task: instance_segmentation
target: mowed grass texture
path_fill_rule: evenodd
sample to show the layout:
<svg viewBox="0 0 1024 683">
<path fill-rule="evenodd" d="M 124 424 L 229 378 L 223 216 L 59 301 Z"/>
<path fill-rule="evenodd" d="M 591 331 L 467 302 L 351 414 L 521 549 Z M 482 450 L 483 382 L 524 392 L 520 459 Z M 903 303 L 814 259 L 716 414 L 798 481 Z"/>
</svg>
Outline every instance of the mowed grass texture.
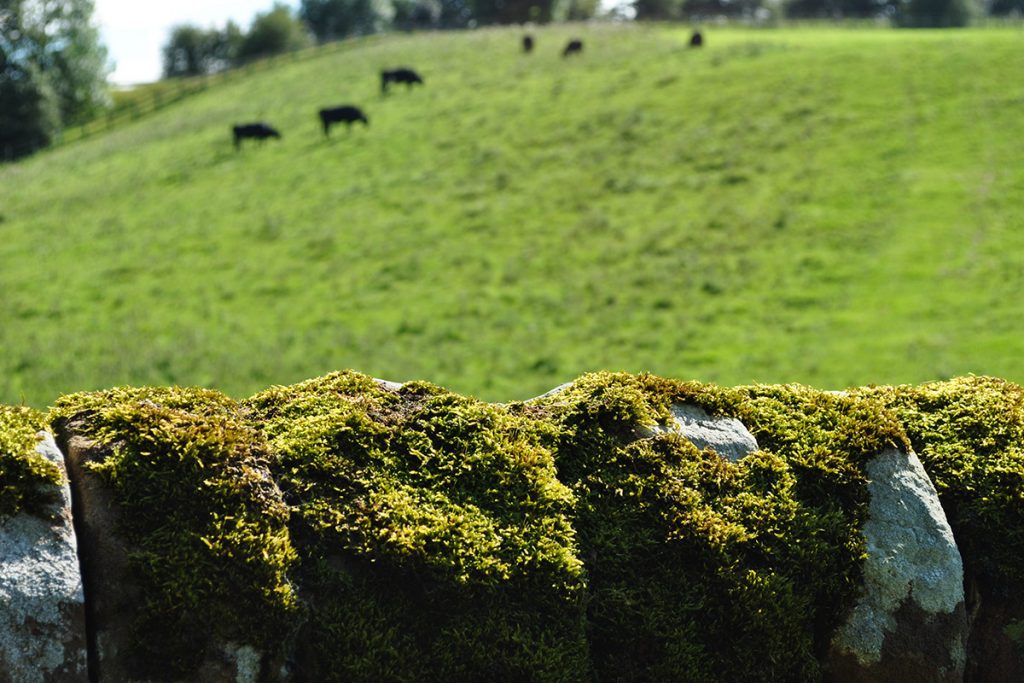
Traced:
<svg viewBox="0 0 1024 683">
<path fill-rule="evenodd" d="M 875 383 L 911 383 L 975 372 L 1024 381 L 1024 305 L 1024 53 L 1020 28 L 936 32 L 819 28 L 756 30 L 707 28 L 705 49 L 688 49 L 689 27 L 597 26 L 539 28 L 534 55 L 520 54 L 518 29 L 391 36 L 282 66 L 220 86 L 114 132 L 0 168 L 0 402 L 47 406 L 59 393 L 129 384 L 204 385 L 238 396 L 345 367 L 392 380 L 424 379 L 489 400 L 523 399 L 592 369 L 641 371 L 726 384 L 797 381 L 828 388 Z M 339 126 L 325 141 L 316 114 L 318 107 L 357 104 L 370 116 L 370 128 Z M 284 138 L 232 148 L 231 124 L 266 119 Z M 399 66 L 417 68 L 427 84 L 381 96 L 378 71 Z M 562 60 L 560 50 L 573 35 L 585 40 L 583 55 Z"/>
</svg>

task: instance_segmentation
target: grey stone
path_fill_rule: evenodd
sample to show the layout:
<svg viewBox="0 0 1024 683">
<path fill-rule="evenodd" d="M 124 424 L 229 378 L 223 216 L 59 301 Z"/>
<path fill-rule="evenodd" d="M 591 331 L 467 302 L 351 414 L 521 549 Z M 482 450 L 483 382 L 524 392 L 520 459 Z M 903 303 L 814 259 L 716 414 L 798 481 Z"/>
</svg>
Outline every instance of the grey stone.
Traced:
<svg viewBox="0 0 1024 683">
<path fill-rule="evenodd" d="M 72 525 L 70 492 L 65 475 L 58 502 L 52 505 L 45 518 L 22 513 L 0 522 L 0 683 L 77 683 L 87 679 L 87 654 L 83 587 L 80 573 L 75 532 Z M 36 451 L 64 470 L 64 459 L 49 433 L 40 433 Z"/>
<path fill-rule="evenodd" d="M 697 406 L 686 404 L 674 404 L 671 409 L 673 420 L 668 426 L 657 425 L 648 429 L 652 433 L 674 433 L 684 437 L 701 450 L 709 448 L 728 460 L 735 462 L 759 448 L 755 438 L 739 420 L 731 417 L 709 415 L 705 410 Z"/>
<path fill-rule="evenodd" d="M 960 681 L 963 677 L 968 629 L 964 601 L 962 560 L 935 490 L 916 455 L 888 449 L 868 463 L 869 517 L 863 531 L 867 549 L 861 594 L 855 606 L 832 640 L 829 667 L 831 680 L 909 683 L 913 681 Z"/>
<path fill-rule="evenodd" d="M 547 398 L 561 393 L 573 385 L 572 381 L 557 386 L 554 388 L 542 394 L 527 400 L 524 402 L 532 402 Z"/>
<path fill-rule="evenodd" d="M 375 382 L 381 386 L 381 387 L 390 391 L 398 391 L 403 385 L 403 383 L 395 382 L 387 380 L 377 378 L 373 378 Z"/>
<path fill-rule="evenodd" d="M 642 438 L 648 437 L 663 433 L 674 433 L 688 440 L 700 449 L 710 448 L 726 459 L 735 462 L 750 453 L 759 449 L 756 439 L 739 420 L 730 417 L 709 415 L 703 408 L 689 404 L 674 404 L 671 408 L 673 421 L 667 425 L 639 426 L 636 434 Z M 562 384 L 525 402 L 532 402 L 558 395 L 573 385 L 571 382 Z"/>
</svg>

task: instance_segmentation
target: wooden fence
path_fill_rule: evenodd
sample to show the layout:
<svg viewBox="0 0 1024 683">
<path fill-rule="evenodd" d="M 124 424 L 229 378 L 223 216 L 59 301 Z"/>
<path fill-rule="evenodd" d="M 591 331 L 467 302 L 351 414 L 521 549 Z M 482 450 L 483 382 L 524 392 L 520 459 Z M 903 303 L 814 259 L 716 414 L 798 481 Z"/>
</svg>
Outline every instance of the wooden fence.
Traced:
<svg viewBox="0 0 1024 683">
<path fill-rule="evenodd" d="M 237 67 L 206 75 L 168 79 L 139 87 L 138 92 L 130 91 L 116 101 L 113 107 L 98 117 L 82 124 L 65 128 L 50 147 L 58 147 L 104 133 L 158 111 L 217 85 L 231 82 L 252 74 L 276 68 L 282 65 L 302 61 L 327 54 L 345 51 L 380 41 L 382 35 L 367 36 L 337 41 L 250 62 Z"/>
</svg>

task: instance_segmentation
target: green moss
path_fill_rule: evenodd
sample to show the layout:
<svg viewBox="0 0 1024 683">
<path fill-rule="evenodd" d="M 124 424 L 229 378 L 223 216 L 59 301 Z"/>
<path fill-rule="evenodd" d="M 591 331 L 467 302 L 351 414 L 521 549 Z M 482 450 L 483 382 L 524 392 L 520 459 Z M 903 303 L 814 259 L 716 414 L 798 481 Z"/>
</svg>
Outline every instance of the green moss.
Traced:
<svg viewBox="0 0 1024 683">
<path fill-rule="evenodd" d="M 961 552 L 969 580 L 976 579 L 1000 601 L 1010 598 L 1017 599 L 1024 588 L 1024 388 L 1011 382 L 987 377 L 964 377 L 920 386 L 873 387 L 853 391 L 854 395 L 884 402 L 899 418 L 935 486 Z"/>
<path fill-rule="evenodd" d="M 575 522 L 588 576 L 588 630 L 598 678 L 612 680 L 814 680 L 820 676 L 819 661 L 838 622 L 855 599 L 864 549 L 861 532 L 868 509 L 864 465 L 885 446 L 906 446 L 897 422 L 879 406 L 796 386 L 729 389 L 644 376 L 601 373 L 580 378 L 567 389 L 531 405 L 549 414 L 557 429 L 556 461 L 561 476 L 579 498 Z M 737 416 L 752 430 L 762 449 L 733 464 L 672 434 L 652 436 L 636 427 L 668 423 L 672 403 L 694 403 L 715 414 Z"/>
<path fill-rule="evenodd" d="M 553 442 L 552 428 L 540 421 L 420 383 L 408 384 L 393 392 L 356 373 L 339 373 L 290 387 L 278 387 L 246 401 L 251 419 L 267 436 L 276 457 L 273 470 L 292 512 L 291 530 L 300 554 L 299 581 L 317 596 L 302 641 L 309 680 L 581 680 L 590 677 L 582 610 L 583 573 L 570 520 L 575 498 L 557 479 L 549 444 Z"/>
<path fill-rule="evenodd" d="M 1019 651 L 1024 652 L 1024 621 L 1012 621 L 1004 627 L 1004 634 L 1012 641 Z"/>
<path fill-rule="evenodd" d="M 63 396 L 51 416 L 97 442 L 101 449 L 89 466 L 108 483 L 121 510 L 119 531 L 129 550 L 129 568 L 144 600 L 137 617 L 132 656 L 135 676 L 159 680 L 189 676 L 204 656 L 203 645 L 212 638 L 251 644 L 270 654 L 281 650 L 297 622 L 298 603 L 286 573 L 296 558 L 286 529 L 288 512 L 268 472 L 269 454 L 259 433 L 248 427 L 231 400 L 215 392 L 195 389 L 122 388 L 103 392 Z"/>
<path fill-rule="evenodd" d="M 218 393 L 195 389 L 123 389 L 61 398 L 53 415 L 103 445 L 93 468 L 108 482 L 125 514 L 123 533 L 132 550 L 132 567 L 149 600 L 139 619 L 141 672 L 151 676 L 188 675 L 200 657 L 196 644 L 209 634 L 273 649 L 293 642 L 297 678 L 316 681 L 439 680 L 815 680 L 831 635 L 855 599 L 865 550 L 861 533 L 867 510 L 865 464 L 886 447 L 908 448 L 899 421 L 878 401 L 834 395 L 799 386 L 726 388 L 639 375 L 601 373 L 583 376 L 560 393 L 526 403 L 490 405 L 420 382 L 392 389 L 358 373 L 342 372 L 286 387 L 274 387 L 238 404 Z M 670 424 L 674 403 L 697 404 L 713 414 L 736 416 L 752 431 L 762 449 L 734 463 L 652 426 Z"/>
<path fill-rule="evenodd" d="M 47 507 L 58 499 L 58 487 L 63 483 L 63 475 L 59 467 L 36 452 L 36 433 L 47 428 L 44 416 L 31 408 L 0 405 L 0 520 L 23 511 L 38 515 L 45 515 Z"/>
</svg>

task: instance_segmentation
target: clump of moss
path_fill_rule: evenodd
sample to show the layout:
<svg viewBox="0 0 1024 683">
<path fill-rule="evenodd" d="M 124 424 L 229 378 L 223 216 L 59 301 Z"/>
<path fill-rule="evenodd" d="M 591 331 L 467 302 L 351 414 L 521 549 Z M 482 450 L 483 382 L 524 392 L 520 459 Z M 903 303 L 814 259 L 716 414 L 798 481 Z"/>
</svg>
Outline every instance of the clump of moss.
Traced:
<svg viewBox="0 0 1024 683">
<path fill-rule="evenodd" d="M 391 388 L 358 373 L 344 372 L 265 391 L 239 404 L 215 392 L 179 389 L 123 389 L 61 398 L 53 415 L 101 444 L 93 469 L 109 483 L 122 510 L 133 570 L 148 600 L 139 620 L 139 673 L 151 678 L 188 675 L 203 653 L 189 650 L 209 635 L 273 650 L 294 633 L 296 677 L 302 680 L 815 680 L 832 634 L 856 597 L 865 549 L 861 533 L 867 512 L 865 464 L 886 447 L 908 448 L 899 423 L 880 401 L 833 395 L 798 386 L 724 388 L 641 375 L 600 373 L 582 377 L 562 392 L 531 402 L 492 406 L 422 382 Z M 676 403 L 696 404 L 713 414 L 737 417 L 753 432 L 761 449 L 734 463 L 665 430 Z"/>
<path fill-rule="evenodd" d="M 522 408 L 546 413 L 557 429 L 556 462 L 561 477 L 579 498 L 575 522 L 588 577 L 588 632 L 598 678 L 610 680 L 813 680 L 820 677 L 819 662 L 839 621 L 854 602 L 865 550 L 861 533 L 867 514 L 865 463 L 887 446 L 906 446 L 898 424 L 879 406 L 795 386 L 730 389 L 643 376 L 601 373 L 582 377 L 565 390 Z M 672 403 L 694 403 L 713 413 L 741 418 L 759 441 L 761 450 L 733 464 L 672 434 L 652 435 L 642 427 L 669 423 Z"/>
<path fill-rule="evenodd" d="M 1019 596 L 1024 585 L 1024 387 L 1004 380 L 986 377 L 965 377 L 919 386 L 869 387 L 853 391 L 852 395 L 885 403 L 900 420 L 936 488 L 964 560 L 967 578 L 977 580 L 1000 601 Z"/>
<path fill-rule="evenodd" d="M 582 610 L 583 570 L 570 520 L 575 498 L 557 479 L 549 444 L 553 442 L 551 427 L 535 419 L 450 393 L 426 383 L 412 383 L 392 391 L 356 373 L 338 373 L 293 386 L 274 388 L 245 401 L 250 420 L 264 431 L 275 454 L 273 470 L 292 512 L 291 531 L 300 556 L 298 579 L 311 598 L 309 621 L 300 639 L 301 676 L 309 680 L 584 680 L 590 676 Z"/>
<path fill-rule="evenodd" d="M 216 392 L 197 389 L 122 388 L 109 391 L 64 396 L 57 402 L 51 417 L 69 423 L 74 431 L 98 442 L 95 459 L 87 465 L 107 482 L 121 511 L 119 531 L 129 550 L 129 570 L 145 601 L 138 613 L 130 666 L 137 677 L 156 680 L 189 677 L 205 656 L 203 645 L 213 640 L 247 643 L 269 654 L 280 651 L 298 619 L 298 603 L 287 573 L 296 558 L 287 531 L 288 511 L 269 473 L 269 454 L 262 436 L 246 424 L 233 401 Z"/>
<path fill-rule="evenodd" d="M 0 405 L 0 520 L 24 512 L 41 516 L 46 514 L 47 508 L 59 498 L 58 487 L 63 483 L 63 475 L 59 467 L 36 452 L 36 433 L 47 428 L 44 416 L 31 408 Z"/>
</svg>

